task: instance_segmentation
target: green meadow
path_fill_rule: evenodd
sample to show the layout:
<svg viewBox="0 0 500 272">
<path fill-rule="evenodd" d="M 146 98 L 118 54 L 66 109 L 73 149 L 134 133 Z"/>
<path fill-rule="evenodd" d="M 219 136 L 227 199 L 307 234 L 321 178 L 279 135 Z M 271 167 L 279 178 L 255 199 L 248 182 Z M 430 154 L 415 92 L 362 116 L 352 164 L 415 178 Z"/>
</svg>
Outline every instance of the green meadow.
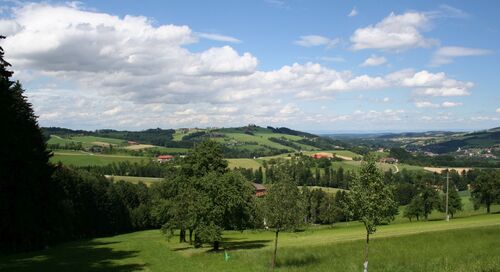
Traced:
<svg viewBox="0 0 500 272">
<path fill-rule="evenodd" d="M 115 162 L 126 161 L 135 162 L 139 162 L 148 160 L 151 158 L 143 157 L 120 155 L 111 155 L 97 154 L 89 153 L 81 151 L 73 151 L 65 150 L 63 151 L 56 151 L 50 160 L 54 163 L 62 162 L 63 164 L 77 166 L 100 165 L 106 165 Z"/>
<path fill-rule="evenodd" d="M 46 250 L 0 257 L 0 271 L 176 271 L 269 271 L 274 235 L 273 231 L 226 231 L 224 235 L 223 250 L 219 252 L 211 252 L 209 246 L 195 249 L 185 243 L 178 243 L 176 236 L 168 242 L 159 230 L 146 230 L 117 236 L 65 243 Z M 399 223 L 379 227 L 377 233 L 371 236 L 369 261 L 370 271 L 499 271 L 500 263 L 500 214 L 482 215 L 454 219 L 449 222 L 441 220 Z M 279 242 L 277 271 L 362 271 L 363 254 L 365 233 L 363 226 L 355 222 L 318 227 L 311 227 L 302 231 L 281 233 Z M 230 257 L 225 258 L 224 249 Z"/>
</svg>

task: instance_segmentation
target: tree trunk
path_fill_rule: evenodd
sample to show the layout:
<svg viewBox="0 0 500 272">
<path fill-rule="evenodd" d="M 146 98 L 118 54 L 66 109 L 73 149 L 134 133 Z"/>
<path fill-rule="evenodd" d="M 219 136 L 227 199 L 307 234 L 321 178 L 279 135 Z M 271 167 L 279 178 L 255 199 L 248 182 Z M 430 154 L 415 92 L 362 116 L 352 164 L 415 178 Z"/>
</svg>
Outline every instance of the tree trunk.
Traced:
<svg viewBox="0 0 500 272">
<path fill-rule="evenodd" d="M 489 215 L 490 211 L 490 204 L 485 205 L 487 206 L 487 212 Z"/>
<path fill-rule="evenodd" d="M 180 229 L 179 241 L 180 243 L 185 242 L 186 242 L 186 230 L 183 228 Z"/>
<path fill-rule="evenodd" d="M 189 243 L 191 246 L 193 242 L 192 237 L 193 233 L 193 229 L 189 229 Z"/>
<path fill-rule="evenodd" d="M 196 234 L 198 233 L 195 233 L 194 238 L 194 244 L 195 248 L 198 248 L 202 246 L 202 242 L 198 235 Z"/>
<path fill-rule="evenodd" d="M 219 247 L 220 243 L 219 241 L 214 241 L 213 244 L 213 250 L 215 251 L 219 251 Z"/>
<path fill-rule="evenodd" d="M 276 262 L 277 248 L 278 240 L 278 236 L 279 230 L 277 229 L 275 233 L 275 244 L 273 256 L 272 260 L 272 264 L 271 268 L 273 272 L 274 271 Z"/>
<path fill-rule="evenodd" d="M 368 257 L 369 241 L 369 232 L 367 232 L 366 236 L 365 253 L 364 271 L 364 272 L 368 272 Z"/>
</svg>

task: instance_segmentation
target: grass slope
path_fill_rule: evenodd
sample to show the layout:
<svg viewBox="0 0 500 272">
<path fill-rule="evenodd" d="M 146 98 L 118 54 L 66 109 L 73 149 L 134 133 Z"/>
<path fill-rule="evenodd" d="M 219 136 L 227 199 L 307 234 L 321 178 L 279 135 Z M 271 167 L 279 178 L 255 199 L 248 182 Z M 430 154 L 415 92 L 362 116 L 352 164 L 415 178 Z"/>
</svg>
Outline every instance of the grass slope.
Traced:
<svg viewBox="0 0 500 272">
<path fill-rule="evenodd" d="M 223 252 L 210 252 L 208 247 L 200 249 L 194 249 L 186 244 L 179 244 L 175 238 L 167 242 L 158 230 L 150 230 L 110 237 L 67 243 L 42 251 L 0 257 L 0 271 L 7 271 L 201 271 L 267 271 L 269 267 L 274 235 L 271 231 L 230 231 L 225 233 L 223 245 L 231 257 L 226 263 Z M 373 237 L 370 246 L 370 271 L 497 271 L 500 263 L 500 214 L 493 214 L 457 219 L 450 222 L 440 221 L 419 222 L 381 226 Z M 341 224 L 334 227 L 312 228 L 301 232 L 280 234 L 278 254 L 278 271 L 362 271 L 364 240 L 364 229 L 358 222 L 349 225 Z"/>
<path fill-rule="evenodd" d="M 63 151 L 59 152 L 54 152 L 54 156 L 51 157 L 50 161 L 54 163 L 60 162 L 66 165 L 82 166 L 95 165 L 106 165 L 115 162 L 126 161 L 135 162 L 139 162 L 148 160 L 150 158 L 142 157 L 131 156 L 119 155 L 111 155 L 93 154 L 84 152 L 74 151 Z"/>
<path fill-rule="evenodd" d="M 82 143 L 82 146 L 86 147 L 90 147 L 95 145 L 104 146 L 109 146 L 109 144 L 116 146 L 125 144 L 125 140 L 110 138 L 90 136 L 80 136 L 62 137 L 55 135 L 51 135 L 49 141 L 48 139 L 47 144 L 58 144 L 62 145 L 70 143 L 78 144 L 76 143 Z"/>
</svg>

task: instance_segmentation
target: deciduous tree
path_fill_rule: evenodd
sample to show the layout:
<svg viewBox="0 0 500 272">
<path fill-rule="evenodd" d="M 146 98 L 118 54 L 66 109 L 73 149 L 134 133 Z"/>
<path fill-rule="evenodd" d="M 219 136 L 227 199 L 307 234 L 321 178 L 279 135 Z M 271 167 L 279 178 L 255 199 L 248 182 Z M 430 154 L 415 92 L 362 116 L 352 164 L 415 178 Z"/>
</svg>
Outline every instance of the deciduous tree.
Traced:
<svg viewBox="0 0 500 272">
<path fill-rule="evenodd" d="M 364 265 L 364 271 L 368 272 L 368 255 L 369 235 L 375 233 L 378 225 L 392 221 L 397 213 L 397 204 L 394 197 L 392 186 L 385 184 L 383 180 L 383 176 L 381 172 L 377 167 L 373 158 L 368 158 L 368 161 L 363 163 L 359 174 L 353 181 L 349 195 L 351 199 L 350 203 L 355 216 L 364 224 L 366 231 L 365 260 Z"/>
<path fill-rule="evenodd" d="M 271 268 L 274 270 L 276 262 L 279 232 L 283 230 L 294 230 L 298 228 L 303 220 L 303 203 L 300 192 L 296 184 L 287 174 L 287 172 L 279 171 L 280 176 L 278 180 L 274 182 L 268 191 L 265 198 L 266 220 L 268 226 L 275 229 L 275 242 Z"/>
</svg>

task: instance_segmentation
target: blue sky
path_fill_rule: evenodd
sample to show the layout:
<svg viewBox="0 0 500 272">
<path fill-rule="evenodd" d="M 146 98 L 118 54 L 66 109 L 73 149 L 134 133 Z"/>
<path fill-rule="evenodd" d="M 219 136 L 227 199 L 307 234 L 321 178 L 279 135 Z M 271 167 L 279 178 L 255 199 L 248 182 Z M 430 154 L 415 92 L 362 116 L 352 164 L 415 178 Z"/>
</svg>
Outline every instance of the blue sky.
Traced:
<svg viewBox="0 0 500 272">
<path fill-rule="evenodd" d="M 16 78 L 23 83 L 42 125 L 89 129 L 108 128 L 124 129 L 239 126 L 254 123 L 259 125 L 284 126 L 310 131 L 455 130 L 474 130 L 500 126 L 500 103 L 498 69 L 499 30 L 500 22 L 497 15 L 500 5 L 497 1 L 450 1 L 444 2 L 422 1 L 295 1 L 264 0 L 260 1 L 167 1 L 2 2 L 0 32 L 8 37 L 1 44 L 14 68 Z"/>
</svg>

